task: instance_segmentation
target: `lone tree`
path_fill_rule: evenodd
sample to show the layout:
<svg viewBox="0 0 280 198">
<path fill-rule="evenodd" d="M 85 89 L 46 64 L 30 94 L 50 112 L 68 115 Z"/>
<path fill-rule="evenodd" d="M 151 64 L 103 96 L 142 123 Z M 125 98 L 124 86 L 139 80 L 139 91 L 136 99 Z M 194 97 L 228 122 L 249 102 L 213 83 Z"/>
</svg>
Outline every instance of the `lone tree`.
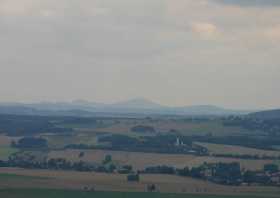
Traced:
<svg viewBox="0 0 280 198">
<path fill-rule="evenodd" d="M 80 152 L 79 154 L 79 158 L 80 158 L 84 157 L 85 153 L 84 152 Z"/>
</svg>

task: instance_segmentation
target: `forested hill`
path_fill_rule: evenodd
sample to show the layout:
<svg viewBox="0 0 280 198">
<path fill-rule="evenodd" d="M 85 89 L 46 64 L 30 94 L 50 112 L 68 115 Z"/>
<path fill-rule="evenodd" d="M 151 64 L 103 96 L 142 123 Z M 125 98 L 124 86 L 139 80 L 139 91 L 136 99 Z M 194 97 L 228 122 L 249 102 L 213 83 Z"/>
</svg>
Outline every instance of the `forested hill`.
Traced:
<svg viewBox="0 0 280 198">
<path fill-rule="evenodd" d="M 264 111 L 253 113 L 252 113 L 248 116 L 264 120 L 273 119 L 280 119 L 280 109 L 275 109 L 277 110 L 270 110 Z"/>
</svg>

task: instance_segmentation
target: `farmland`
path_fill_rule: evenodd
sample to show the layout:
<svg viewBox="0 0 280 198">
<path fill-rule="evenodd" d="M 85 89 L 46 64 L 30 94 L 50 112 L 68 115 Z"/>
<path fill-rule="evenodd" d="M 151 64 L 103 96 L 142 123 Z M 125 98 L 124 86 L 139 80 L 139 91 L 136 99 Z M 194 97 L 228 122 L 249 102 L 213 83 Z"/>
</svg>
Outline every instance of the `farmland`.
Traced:
<svg viewBox="0 0 280 198">
<path fill-rule="evenodd" d="M 264 132 L 245 129 L 238 125 L 225 125 L 224 120 L 219 118 L 199 119 L 165 118 L 85 118 L 61 117 L 42 117 L 37 119 L 33 127 L 32 117 L 14 116 L 8 119 L 13 119 L 23 127 L 23 131 L 18 131 L 13 126 L 9 127 L 4 125 L 7 130 L 11 130 L 12 134 L 7 133 L 0 136 L 0 159 L 2 164 L 0 170 L 0 189 L 24 189 L 32 194 L 32 190 L 28 191 L 27 189 L 61 189 L 73 190 L 77 193 L 85 193 L 79 191 L 87 187 L 92 187 L 99 192 L 106 191 L 111 193 L 105 194 L 91 194 L 98 196 L 120 196 L 114 191 L 127 192 L 145 192 L 149 184 L 155 184 L 160 193 L 175 193 L 193 194 L 204 197 L 211 195 L 253 196 L 262 193 L 266 196 L 278 194 L 277 181 L 273 183 L 255 179 L 246 183 L 247 171 L 255 175 L 260 174 L 266 174 L 264 170 L 265 165 L 271 165 L 279 164 L 280 151 L 272 150 L 271 145 L 262 142 L 263 138 L 267 142 L 273 142 L 273 148 L 278 145 L 278 139 L 268 135 L 263 136 Z M 212 167 L 216 166 L 216 171 L 219 165 L 227 167 L 234 163 L 238 166 L 239 179 L 236 184 L 228 183 L 228 179 L 225 174 L 220 177 L 213 175 L 207 176 Z M 171 173 L 146 171 L 159 166 L 168 167 L 175 171 Z M 139 174 L 140 179 L 136 182 L 128 181 L 127 174 Z M 165 197 L 181 197 L 181 195 L 169 194 L 150 194 L 154 196 Z M 132 168 L 128 172 L 122 173 L 124 166 Z M 184 169 L 190 170 L 186 175 L 180 173 Z M 197 176 L 195 171 L 204 166 Z M 125 194 L 125 196 L 138 196 L 138 194 Z M 226 154 L 229 156 L 215 156 L 218 154 Z M 37 127 L 43 130 L 36 132 Z M 259 181 L 255 187 L 254 181 Z M 68 191 L 58 191 L 64 194 Z M 24 122 L 25 118 L 29 122 Z M 105 161 L 109 155 L 109 160 Z"/>
<path fill-rule="evenodd" d="M 0 182 L 0 189 L 6 188 L 13 189 L 23 188 L 26 189 L 34 188 L 47 189 L 58 189 L 81 190 L 86 186 L 93 187 L 97 191 L 106 191 L 141 192 L 145 192 L 148 184 L 154 183 L 159 191 L 163 193 L 185 193 L 211 195 L 211 194 L 230 195 L 234 195 L 238 197 L 237 195 L 255 195 L 259 194 L 272 195 L 280 192 L 280 188 L 268 187 L 252 187 L 242 186 L 238 187 L 224 186 L 190 178 L 184 178 L 176 176 L 166 175 L 141 175 L 141 180 L 139 183 L 131 182 L 126 182 L 126 175 L 113 174 L 91 173 L 85 173 L 70 171 L 33 170 L 9 168 L 0 168 L 0 174 L 13 174 L 12 179 L 5 182 Z M 22 180 L 23 176 L 25 179 L 23 184 Z M 14 175 L 18 175 L 18 177 L 14 176 Z"/>
</svg>

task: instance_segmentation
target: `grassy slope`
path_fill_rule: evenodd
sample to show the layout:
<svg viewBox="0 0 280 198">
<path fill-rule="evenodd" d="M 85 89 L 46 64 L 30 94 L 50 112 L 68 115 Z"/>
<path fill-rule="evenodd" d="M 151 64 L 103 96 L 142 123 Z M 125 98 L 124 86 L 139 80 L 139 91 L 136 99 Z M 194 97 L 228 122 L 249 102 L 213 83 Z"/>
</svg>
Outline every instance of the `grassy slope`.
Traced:
<svg viewBox="0 0 280 198">
<path fill-rule="evenodd" d="M 268 195 L 260 196 L 250 196 L 244 195 L 236 196 L 214 195 L 202 195 L 180 194 L 171 194 L 149 193 L 136 193 L 114 192 L 91 192 L 77 191 L 55 190 L 28 189 L 22 190 L 24 189 L 3 189 L 5 190 L 0 190 L 0 197 L 11 198 L 39 198 L 37 197 L 44 198 L 96 198 L 133 198 L 143 198 L 141 197 L 150 198 L 259 198 L 269 198 L 274 196 L 266 196 Z"/>
</svg>

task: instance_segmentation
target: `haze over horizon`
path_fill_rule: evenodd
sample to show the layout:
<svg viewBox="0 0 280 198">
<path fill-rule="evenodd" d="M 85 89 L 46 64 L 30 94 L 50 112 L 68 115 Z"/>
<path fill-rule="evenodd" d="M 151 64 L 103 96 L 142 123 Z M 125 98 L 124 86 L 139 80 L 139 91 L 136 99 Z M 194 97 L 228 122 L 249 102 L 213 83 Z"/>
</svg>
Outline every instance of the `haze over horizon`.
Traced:
<svg viewBox="0 0 280 198">
<path fill-rule="evenodd" d="M 70 104 L 77 105 L 94 106 L 96 105 L 100 107 L 104 105 L 105 106 L 107 107 L 112 105 L 117 107 L 118 106 L 119 107 L 123 105 L 127 107 L 131 104 L 146 108 L 150 106 L 154 106 L 151 108 L 185 108 L 192 107 L 219 108 L 227 110 L 246 111 L 250 112 L 266 110 L 279 109 L 280 107 L 266 108 L 250 108 L 252 109 L 246 108 L 234 108 L 217 104 L 195 104 L 175 105 L 165 104 L 152 100 L 146 98 L 142 98 L 138 97 L 140 98 L 129 98 L 124 100 L 112 101 L 108 102 L 98 101 L 94 101 L 82 99 L 64 100 L 48 100 L 26 101 L 0 101 L 0 105 L 11 106 L 16 105 L 25 106 L 23 105 L 50 104 L 65 104 L 72 105 Z"/>
<path fill-rule="evenodd" d="M 174 106 L 213 105 L 236 109 L 271 109 L 280 107 L 280 61 L 279 57 L 280 47 L 280 4 L 278 0 L 259 1 L 255 0 L 182 0 L 177 1 L 163 0 L 85 0 L 81 1 L 69 0 L 56 1 L 52 0 L 1 0 L 0 7 L 0 102 L 13 102 L 68 101 L 83 99 L 94 102 L 112 103 L 137 98 L 145 98 L 163 105 Z"/>
</svg>

